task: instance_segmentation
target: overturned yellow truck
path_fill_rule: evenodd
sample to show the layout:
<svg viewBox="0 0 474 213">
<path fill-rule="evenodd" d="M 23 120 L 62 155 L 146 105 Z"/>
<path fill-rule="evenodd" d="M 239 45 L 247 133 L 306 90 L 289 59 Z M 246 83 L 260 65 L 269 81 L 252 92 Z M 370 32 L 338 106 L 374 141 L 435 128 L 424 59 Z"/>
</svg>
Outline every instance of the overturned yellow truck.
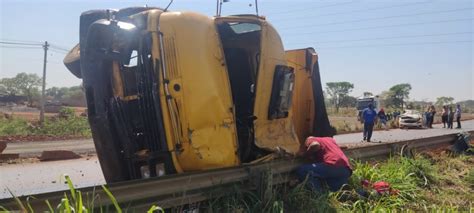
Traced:
<svg viewBox="0 0 474 213">
<path fill-rule="evenodd" d="M 278 147 L 290 152 L 296 152 L 307 135 L 327 136 L 332 134 L 325 108 L 316 53 L 312 48 L 285 51 L 279 34 L 265 18 L 253 15 L 238 15 L 223 17 L 211 17 L 192 12 L 175 12 L 149 7 L 135 7 L 118 10 L 95 10 L 84 12 L 80 18 L 80 43 L 70 51 L 64 60 L 66 67 L 75 75 L 83 80 L 88 109 L 88 117 L 96 149 L 105 178 L 108 183 L 185 172 L 237 166 L 251 162 L 273 151 Z"/>
</svg>

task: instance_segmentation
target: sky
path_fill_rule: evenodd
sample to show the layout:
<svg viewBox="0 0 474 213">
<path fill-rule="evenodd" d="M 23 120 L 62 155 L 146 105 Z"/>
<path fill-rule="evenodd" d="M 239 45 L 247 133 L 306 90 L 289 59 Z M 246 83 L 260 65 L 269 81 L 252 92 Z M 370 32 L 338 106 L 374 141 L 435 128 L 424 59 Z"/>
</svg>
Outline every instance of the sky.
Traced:
<svg viewBox="0 0 474 213">
<path fill-rule="evenodd" d="M 292 49 L 314 47 L 319 54 L 320 72 L 324 86 L 326 82 L 347 81 L 354 84 L 353 96 L 361 96 L 365 90 L 377 94 L 398 83 L 409 83 L 413 86 L 410 95 L 410 100 L 436 101 L 436 97 L 445 96 L 455 97 L 455 101 L 474 99 L 473 50 L 473 30 L 474 0 L 290 0 L 259 0 L 258 5 L 259 15 L 265 16 L 280 33 L 285 49 Z M 68 72 L 62 63 L 66 50 L 72 48 L 79 40 L 79 17 L 82 12 L 93 9 L 122 8 L 132 6 L 154 6 L 165 7 L 169 1 L 157 0 L 152 1 L 90 0 L 27 0 L 0 0 L 0 41 L 5 42 L 25 42 L 39 43 L 47 41 L 55 46 L 48 52 L 47 75 L 47 87 L 79 85 L 81 81 Z M 12 77 L 21 72 L 36 73 L 41 76 L 43 67 L 43 51 L 40 46 L 29 48 L 14 48 L 5 44 L 0 44 L 0 78 Z M 175 0 L 169 9 L 175 11 L 193 11 L 212 16 L 216 13 L 216 0 Z M 231 0 L 223 4 L 222 15 L 243 14 L 255 14 L 255 0 Z"/>
</svg>

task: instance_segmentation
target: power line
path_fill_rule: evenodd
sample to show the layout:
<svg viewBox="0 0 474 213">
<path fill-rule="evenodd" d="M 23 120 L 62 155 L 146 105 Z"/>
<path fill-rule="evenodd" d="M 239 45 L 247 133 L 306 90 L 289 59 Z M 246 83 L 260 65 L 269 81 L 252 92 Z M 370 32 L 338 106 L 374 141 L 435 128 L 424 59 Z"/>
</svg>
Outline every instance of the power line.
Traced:
<svg viewBox="0 0 474 213">
<path fill-rule="evenodd" d="M 51 47 L 56 49 L 68 52 L 70 51 L 68 49 L 57 45 L 51 44 Z"/>
<path fill-rule="evenodd" d="M 68 52 L 69 52 L 69 50 L 65 48 L 62 48 L 54 45 L 51 47 L 57 50 Z"/>
<path fill-rule="evenodd" d="M 385 37 L 365 38 L 359 39 L 343 40 L 339 40 L 319 41 L 310 41 L 308 42 L 323 43 L 331 43 L 344 42 L 363 41 L 382 40 L 400 38 L 409 38 L 428 37 L 438 36 L 455 35 L 468 34 L 472 34 L 472 32 L 457 32 L 455 33 L 450 33 L 434 34 L 414 35 L 397 36 L 389 37 Z M 307 42 L 299 42 L 295 43 L 289 43 L 292 44 L 300 44 L 309 43 Z"/>
<path fill-rule="evenodd" d="M 0 45 L 0 48 L 6 48 L 21 49 L 42 49 L 42 47 L 36 47 L 20 46 L 10 46 Z"/>
<path fill-rule="evenodd" d="M 315 16 L 311 16 L 314 17 L 320 17 L 327 16 L 344 14 L 348 14 L 362 12 L 375 10 L 388 9 L 393 8 L 410 6 L 422 4 L 432 3 L 434 1 L 425 1 L 425 2 L 407 3 L 409 4 L 394 5 L 390 6 L 378 7 L 362 9 L 349 11 L 343 12 L 339 12 L 322 14 Z M 286 16 L 285 18 L 277 19 L 269 19 L 273 21 L 280 20 L 286 20 L 290 21 Z M 303 18 L 308 17 L 306 16 L 300 16 Z"/>
<path fill-rule="evenodd" d="M 350 4 L 357 3 L 356 1 L 353 1 L 349 2 L 345 2 L 333 4 L 327 5 L 318 6 L 318 7 L 305 8 L 297 10 L 290 10 L 281 12 L 271 13 L 266 16 L 277 14 L 291 14 L 295 12 L 305 11 L 312 10 L 314 10 L 313 11 L 321 8 L 325 8 L 330 7 L 344 5 Z"/>
<path fill-rule="evenodd" d="M 349 31 L 366 30 L 373 29 L 390 28 L 395 27 L 410 26 L 423 25 L 427 24 L 444 23 L 455 22 L 466 21 L 470 21 L 474 19 L 472 18 L 466 18 L 462 19 L 442 20 L 439 21 L 427 22 L 410 23 L 393 25 L 376 26 L 372 27 L 355 28 L 338 30 L 326 31 L 311 31 L 301 32 L 294 32 L 297 34 L 292 36 L 296 36 L 312 34 L 319 34 L 337 32 L 345 32 Z"/>
<path fill-rule="evenodd" d="M 42 45 L 44 44 L 43 42 L 33 41 L 20 40 L 8 39 L 2 39 L 2 40 L 10 42 L 14 42 L 29 43 L 33 43 Z"/>
<path fill-rule="evenodd" d="M 0 41 L 0 44 L 13 45 L 17 45 L 32 46 L 36 46 L 41 47 L 45 45 L 41 43 L 28 43 L 23 41 L 21 42 L 14 42 L 4 41 Z M 57 45 L 49 44 L 50 46 L 50 48 L 55 49 L 59 51 L 69 52 L 69 50 L 63 47 Z"/>
<path fill-rule="evenodd" d="M 461 8 L 457 9 L 440 11 L 436 11 L 420 13 L 411 14 L 399 15 L 391 16 L 379 17 L 363 19 L 348 21 L 335 22 L 318 24 L 311 24 L 312 27 L 317 26 L 323 26 L 340 24 L 353 23 L 368 21 L 373 21 L 387 19 L 397 18 L 408 17 L 424 15 L 431 14 L 448 13 L 466 10 L 471 10 L 474 8 Z M 292 27 L 289 29 L 294 29 L 307 28 L 307 24 L 306 26 L 298 26 Z"/>
<path fill-rule="evenodd" d="M 60 54 L 67 54 L 68 52 L 61 51 L 54 49 L 49 49 L 50 51 Z"/>
<path fill-rule="evenodd" d="M 13 42 L 0 41 L 0 44 L 16 45 L 20 45 L 35 46 L 42 46 L 42 44 L 29 43 L 25 43 Z"/>
<path fill-rule="evenodd" d="M 374 47 L 393 46 L 410 46 L 419 45 L 438 44 L 459 43 L 472 43 L 472 40 L 465 40 L 463 41 L 449 41 L 431 42 L 425 42 L 407 43 L 400 43 L 390 44 L 372 45 L 363 45 L 345 46 L 327 47 L 318 47 L 315 49 L 330 49 L 349 48 L 353 48 L 370 47 Z"/>
</svg>

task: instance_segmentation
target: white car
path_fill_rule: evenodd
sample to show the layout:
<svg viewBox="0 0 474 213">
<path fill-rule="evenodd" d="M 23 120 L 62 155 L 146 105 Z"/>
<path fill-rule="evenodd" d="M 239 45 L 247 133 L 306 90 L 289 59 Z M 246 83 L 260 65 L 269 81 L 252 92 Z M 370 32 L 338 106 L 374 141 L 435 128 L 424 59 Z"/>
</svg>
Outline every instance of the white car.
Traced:
<svg viewBox="0 0 474 213">
<path fill-rule="evenodd" d="M 408 128 L 412 127 L 421 128 L 423 125 L 423 118 L 422 114 L 418 111 L 414 110 L 406 110 L 404 113 L 399 116 L 399 121 L 398 119 L 399 127 L 402 128 Z"/>
</svg>

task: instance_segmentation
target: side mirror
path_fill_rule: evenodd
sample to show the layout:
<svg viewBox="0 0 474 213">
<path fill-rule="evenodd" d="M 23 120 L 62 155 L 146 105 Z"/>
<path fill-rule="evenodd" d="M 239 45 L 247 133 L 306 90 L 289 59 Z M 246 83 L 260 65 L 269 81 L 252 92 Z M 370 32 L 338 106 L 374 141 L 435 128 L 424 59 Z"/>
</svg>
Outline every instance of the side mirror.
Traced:
<svg viewBox="0 0 474 213">
<path fill-rule="evenodd" d="M 87 39 L 85 45 L 82 50 L 88 52 L 91 60 L 98 59 L 107 59 L 120 61 L 125 64 L 129 64 L 130 60 L 130 55 L 138 39 L 136 38 L 138 31 L 134 24 L 113 20 L 108 20 L 102 19 L 95 22 L 90 26 L 87 35 Z"/>
<path fill-rule="evenodd" d="M 77 45 L 73 47 L 74 48 L 70 50 L 63 60 L 63 62 L 67 69 L 74 75 L 78 78 L 82 78 L 80 63 L 80 47 L 78 43 Z"/>
</svg>

